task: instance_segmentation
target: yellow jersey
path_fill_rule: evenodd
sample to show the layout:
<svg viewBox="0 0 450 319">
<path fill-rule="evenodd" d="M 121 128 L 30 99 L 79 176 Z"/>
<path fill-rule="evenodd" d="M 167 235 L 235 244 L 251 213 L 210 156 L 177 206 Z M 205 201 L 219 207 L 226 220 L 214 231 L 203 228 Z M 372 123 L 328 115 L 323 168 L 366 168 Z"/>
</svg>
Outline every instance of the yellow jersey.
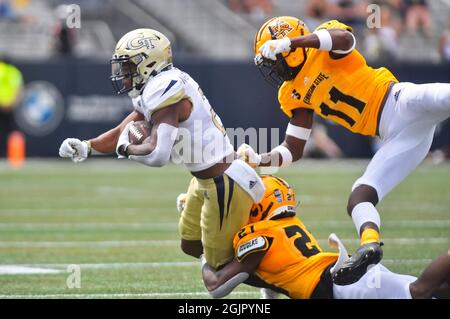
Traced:
<svg viewBox="0 0 450 319">
<path fill-rule="evenodd" d="M 335 60 L 328 51 L 309 48 L 307 52 L 307 58 L 305 64 L 294 79 L 283 83 L 278 92 L 278 97 L 282 110 L 287 116 L 292 117 L 292 110 L 300 108 L 310 109 L 322 117 L 332 120 L 353 132 L 371 136 L 377 135 L 377 124 L 382 103 L 392 82 L 398 82 L 394 75 L 385 67 L 376 69 L 368 66 L 363 56 L 355 49 L 350 54 Z M 352 31 L 351 27 L 334 20 L 323 24 L 316 29 L 341 29 Z"/>
<path fill-rule="evenodd" d="M 265 220 L 245 226 L 236 235 L 233 242 L 236 257 L 240 262 L 250 254 L 261 251 L 266 252 L 254 274 L 267 283 L 285 291 L 289 297 L 297 299 L 309 299 L 320 281 L 322 274 L 331 264 L 335 263 L 338 257 L 338 253 L 324 253 L 315 239 L 298 218 L 294 217 L 289 217 L 276 220 Z"/>
</svg>

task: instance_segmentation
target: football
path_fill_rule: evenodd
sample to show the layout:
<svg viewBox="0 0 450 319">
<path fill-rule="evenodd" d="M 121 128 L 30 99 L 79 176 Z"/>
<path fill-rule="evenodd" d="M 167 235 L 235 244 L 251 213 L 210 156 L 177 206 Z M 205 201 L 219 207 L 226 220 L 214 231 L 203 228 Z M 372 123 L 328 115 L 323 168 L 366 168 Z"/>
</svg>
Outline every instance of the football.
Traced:
<svg viewBox="0 0 450 319">
<path fill-rule="evenodd" d="M 129 139 L 131 144 L 137 145 L 142 144 L 145 139 L 150 136 L 151 130 L 151 126 L 149 122 L 145 121 L 137 121 L 130 126 L 129 135 Z"/>
</svg>

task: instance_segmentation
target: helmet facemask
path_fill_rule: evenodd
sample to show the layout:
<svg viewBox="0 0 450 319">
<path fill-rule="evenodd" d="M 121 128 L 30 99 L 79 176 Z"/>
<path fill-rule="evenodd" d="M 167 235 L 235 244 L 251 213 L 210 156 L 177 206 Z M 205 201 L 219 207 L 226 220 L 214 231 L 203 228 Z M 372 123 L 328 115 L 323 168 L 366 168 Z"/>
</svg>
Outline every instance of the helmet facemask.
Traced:
<svg viewBox="0 0 450 319">
<path fill-rule="evenodd" d="M 273 87 L 278 88 L 282 85 L 284 81 L 288 81 L 294 79 L 300 70 L 304 63 L 297 67 L 290 67 L 282 55 L 278 53 L 276 61 L 262 57 L 260 54 L 255 57 L 255 64 L 258 68 L 263 78 Z"/>
<path fill-rule="evenodd" d="M 306 52 L 306 48 L 298 48 L 297 50 L 291 51 L 286 55 L 280 54 L 282 53 L 276 55 L 276 60 L 274 61 L 268 58 L 264 58 L 261 54 L 257 54 L 254 61 L 256 66 L 257 66 L 263 77 L 272 87 L 278 88 L 284 83 L 282 82 L 293 80 L 297 75 L 300 71 L 306 62 L 307 55 Z M 301 63 L 298 65 L 293 67 L 288 64 L 290 55 L 298 51 L 298 49 L 302 51 L 303 58 Z M 267 26 L 270 33 L 272 40 L 277 40 L 277 37 L 271 26 Z M 303 29 L 300 30 L 300 34 L 302 37 L 305 33 Z"/>
<path fill-rule="evenodd" d="M 117 94 L 122 94 L 127 93 L 133 98 L 139 95 L 144 85 L 144 80 L 142 76 L 138 73 L 139 65 L 144 59 L 140 54 L 133 57 L 123 56 L 125 57 L 112 57 L 111 62 L 112 74 L 110 78 L 112 82 L 113 87 Z"/>
</svg>

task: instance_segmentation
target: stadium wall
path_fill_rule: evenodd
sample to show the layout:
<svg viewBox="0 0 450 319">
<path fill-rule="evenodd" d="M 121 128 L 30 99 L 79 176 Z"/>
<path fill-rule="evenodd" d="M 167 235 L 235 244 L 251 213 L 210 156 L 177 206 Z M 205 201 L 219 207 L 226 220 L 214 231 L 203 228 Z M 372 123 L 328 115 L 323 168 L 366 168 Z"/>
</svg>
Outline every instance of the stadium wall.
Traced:
<svg viewBox="0 0 450 319">
<path fill-rule="evenodd" d="M 127 96 L 115 96 L 109 80 L 110 72 L 109 64 L 88 60 L 67 58 L 54 60 L 43 63 L 15 63 L 23 73 L 27 87 L 22 105 L 15 110 L 16 120 L 27 136 L 27 152 L 28 156 L 51 157 L 57 156 L 59 145 L 65 137 L 90 138 L 114 126 L 132 110 L 131 102 Z M 263 127 L 268 128 L 278 128 L 282 131 L 278 139 L 283 139 L 287 120 L 279 109 L 276 97 L 276 90 L 264 82 L 257 69 L 251 62 L 226 62 L 184 59 L 177 59 L 177 66 L 190 74 L 200 85 L 226 127 L 233 128 Z M 418 83 L 437 82 L 450 82 L 450 65 L 397 65 L 389 67 L 400 80 Z M 354 135 L 335 125 L 329 125 L 328 129 L 331 136 L 349 157 L 368 157 L 372 154 L 370 138 Z M 440 144 L 450 144 L 450 130 L 447 126 L 442 131 L 444 135 L 435 140 Z"/>
</svg>

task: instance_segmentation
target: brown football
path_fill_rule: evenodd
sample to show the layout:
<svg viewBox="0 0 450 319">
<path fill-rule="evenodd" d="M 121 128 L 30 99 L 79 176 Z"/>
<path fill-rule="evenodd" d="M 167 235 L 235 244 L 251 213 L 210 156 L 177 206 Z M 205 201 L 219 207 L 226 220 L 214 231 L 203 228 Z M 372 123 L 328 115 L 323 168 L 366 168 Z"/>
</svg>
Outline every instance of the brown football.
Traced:
<svg viewBox="0 0 450 319">
<path fill-rule="evenodd" d="M 130 126 L 129 135 L 129 139 L 131 143 L 137 145 L 142 144 L 145 139 L 150 136 L 151 130 L 151 125 L 146 121 L 137 121 Z"/>
</svg>

